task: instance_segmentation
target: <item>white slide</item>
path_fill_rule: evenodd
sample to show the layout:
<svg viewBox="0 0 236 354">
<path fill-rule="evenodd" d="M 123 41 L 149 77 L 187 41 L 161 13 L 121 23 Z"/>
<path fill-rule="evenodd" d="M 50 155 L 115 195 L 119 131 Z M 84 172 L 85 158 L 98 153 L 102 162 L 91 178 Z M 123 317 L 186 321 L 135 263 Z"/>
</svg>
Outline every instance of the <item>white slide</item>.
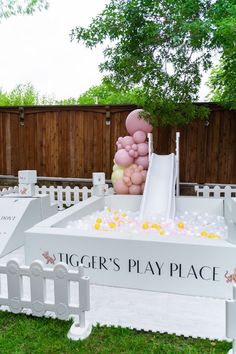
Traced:
<svg viewBox="0 0 236 354">
<path fill-rule="evenodd" d="M 140 216 L 142 219 L 147 218 L 153 216 L 168 218 L 174 218 L 175 212 L 175 183 L 176 179 L 175 156 L 173 153 L 168 155 L 158 155 L 153 153 L 151 157 L 145 185 L 144 191 L 140 208 Z"/>
</svg>

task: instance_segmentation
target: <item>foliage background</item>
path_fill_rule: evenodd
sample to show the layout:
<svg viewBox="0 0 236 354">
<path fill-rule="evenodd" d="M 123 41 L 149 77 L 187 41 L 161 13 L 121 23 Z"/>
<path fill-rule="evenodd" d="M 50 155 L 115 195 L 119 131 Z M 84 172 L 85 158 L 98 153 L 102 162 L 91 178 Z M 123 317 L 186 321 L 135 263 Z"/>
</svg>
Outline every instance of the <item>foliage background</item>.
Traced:
<svg viewBox="0 0 236 354">
<path fill-rule="evenodd" d="M 142 94 L 136 103 L 141 104 L 150 114 L 148 118 L 159 124 L 167 124 L 186 123 L 192 120 L 195 116 L 206 118 L 209 112 L 203 108 L 199 109 L 193 104 L 198 98 L 198 94 L 202 73 L 212 68 L 212 59 L 217 52 L 221 54 L 224 75 L 220 76 L 224 86 L 224 93 L 233 91 L 231 89 L 236 87 L 235 76 L 231 75 L 234 71 L 236 51 L 235 35 L 236 7 L 235 0 L 178 0 L 174 2 L 170 0 L 111 0 L 100 15 L 93 19 L 87 28 L 79 26 L 73 29 L 71 36 L 73 40 L 81 41 L 89 48 L 93 48 L 102 43 L 107 46 L 104 50 L 105 61 L 100 64 L 100 70 L 105 74 L 105 80 L 112 83 L 117 89 L 126 91 L 130 89 L 141 88 Z M 231 78 L 231 86 L 226 92 L 227 76 Z M 229 98 L 229 94 L 224 94 L 222 102 Z"/>
</svg>

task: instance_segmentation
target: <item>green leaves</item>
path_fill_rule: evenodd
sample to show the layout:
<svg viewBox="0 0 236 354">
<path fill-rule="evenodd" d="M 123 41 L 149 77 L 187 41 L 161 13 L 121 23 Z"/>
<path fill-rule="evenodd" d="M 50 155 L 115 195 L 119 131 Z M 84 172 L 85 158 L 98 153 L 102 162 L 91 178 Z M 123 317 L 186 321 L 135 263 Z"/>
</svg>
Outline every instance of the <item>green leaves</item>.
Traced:
<svg viewBox="0 0 236 354">
<path fill-rule="evenodd" d="M 49 5 L 48 1 L 46 0 L 27 0 L 23 1 L 17 0 L 0 0 L 0 21 L 2 18 L 6 18 L 19 14 L 31 14 L 37 10 L 47 9 Z"/>
<path fill-rule="evenodd" d="M 214 5 L 212 13 L 212 17 L 215 28 L 214 44 L 221 49 L 221 57 L 219 65 L 212 69 L 208 85 L 210 89 L 210 98 L 225 105 L 229 108 L 236 109 L 236 5 L 235 0 L 219 0 Z"/>
<path fill-rule="evenodd" d="M 100 85 L 92 87 L 79 97 L 76 104 L 138 104 L 140 101 L 139 97 L 142 95 L 142 88 L 137 88 L 130 90 L 126 91 L 122 90 L 117 90 L 113 85 L 108 82 L 104 82 Z"/>
<path fill-rule="evenodd" d="M 92 48 L 99 43 L 107 43 L 107 39 L 110 40 L 108 47 L 104 50 L 105 61 L 100 65 L 100 69 L 109 80 L 117 89 L 126 91 L 136 87 L 142 87 L 142 101 L 145 107 L 151 114 L 151 119 L 155 120 L 158 113 L 162 114 L 162 122 L 168 124 L 187 122 L 200 112 L 190 103 L 197 100 L 199 87 L 201 82 L 201 72 L 209 69 L 212 64 L 211 60 L 215 49 L 226 51 L 233 45 L 236 37 L 232 35 L 236 16 L 234 16 L 235 0 L 174 0 L 111 0 L 102 13 L 94 18 L 88 28 L 78 27 L 72 31 L 72 39 L 84 42 L 86 46 Z"/>
<path fill-rule="evenodd" d="M 213 101 L 218 102 L 232 109 L 236 109 L 236 51 L 232 49 L 232 52 L 226 55 L 222 55 L 219 65 L 215 66 L 212 70 L 208 83 L 210 90 L 210 99 Z"/>
<path fill-rule="evenodd" d="M 0 89 L 0 106 L 17 106 L 24 105 L 24 106 L 44 104 L 51 104 L 55 103 L 55 100 L 51 98 L 45 96 L 41 96 L 35 89 L 32 84 L 28 83 L 26 84 L 20 84 L 16 86 L 13 90 L 9 92 L 5 92 Z"/>
</svg>

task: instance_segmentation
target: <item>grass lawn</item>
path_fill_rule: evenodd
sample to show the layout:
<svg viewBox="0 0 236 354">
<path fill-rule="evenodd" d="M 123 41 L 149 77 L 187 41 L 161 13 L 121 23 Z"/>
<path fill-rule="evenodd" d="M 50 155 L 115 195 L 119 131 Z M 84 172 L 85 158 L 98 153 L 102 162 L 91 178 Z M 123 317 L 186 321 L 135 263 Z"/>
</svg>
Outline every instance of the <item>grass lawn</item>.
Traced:
<svg viewBox="0 0 236 354">
<path fill-rule="evenodd" d="M 79 353 L 90 354 L 103 353 L 109 354 L 136 353 L 149 354 L 154 353 L 169 354 L 182 353 L 186 354 L 197 353 L 201 354 L 210 353 L 226 353 L 231 347 L 230 343 L 223 341 L 222 342 L 199 339 L 187 338 L 180 336 L 156 333 L 142 332 L 128 329 L 100 326 L 94 327 L 89 338 L 83 341 L 79 341 L 75 342 L 67 339 L 67 333 L 71 325 L 71 321 L 63 321 L 46 318 L 38 318 L 21 314 L 15 315 L 11 313 L 0 311 L 0 354 L 70 354 Z"/>
</svg>

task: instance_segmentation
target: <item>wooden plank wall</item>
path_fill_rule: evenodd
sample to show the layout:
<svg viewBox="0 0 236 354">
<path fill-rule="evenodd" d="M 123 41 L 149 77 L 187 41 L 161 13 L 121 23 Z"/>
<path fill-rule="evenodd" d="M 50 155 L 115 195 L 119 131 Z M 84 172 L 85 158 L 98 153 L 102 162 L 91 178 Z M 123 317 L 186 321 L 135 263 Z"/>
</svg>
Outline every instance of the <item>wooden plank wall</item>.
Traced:
<svg viewBox="0 0 236 354">
<path fill-rule="evenodd" d="M 18 170 L 25 169 L 36 169 L 39 176 L 72 177 L 91 178 L 92 172 L 105 172 L 108 179 L 110 177 L 116 148 L 115 143 L 118 137 L 128 135 L 125 126 L 125 120 L 129 112 L 136 108 L 135 106 L 96 106 L 56 106 L 24 107 L 24 125 L 20 125 L 19 107 L 0 107 L 0 175 L 17 175 Z M 204 121 L 196 120 L 188 125 L 173 127 L 159 127 L 154 129 L 154 147 L 156 152 L 160 154 L 167 154 L 175 151 L 175 132 L 180 130 L 180 180 L 184 182 L 236 184 L 236 111 L 229 111 L 219 106 L 210 104 L 211 112 L 208 126 Z"/>
</svg>

